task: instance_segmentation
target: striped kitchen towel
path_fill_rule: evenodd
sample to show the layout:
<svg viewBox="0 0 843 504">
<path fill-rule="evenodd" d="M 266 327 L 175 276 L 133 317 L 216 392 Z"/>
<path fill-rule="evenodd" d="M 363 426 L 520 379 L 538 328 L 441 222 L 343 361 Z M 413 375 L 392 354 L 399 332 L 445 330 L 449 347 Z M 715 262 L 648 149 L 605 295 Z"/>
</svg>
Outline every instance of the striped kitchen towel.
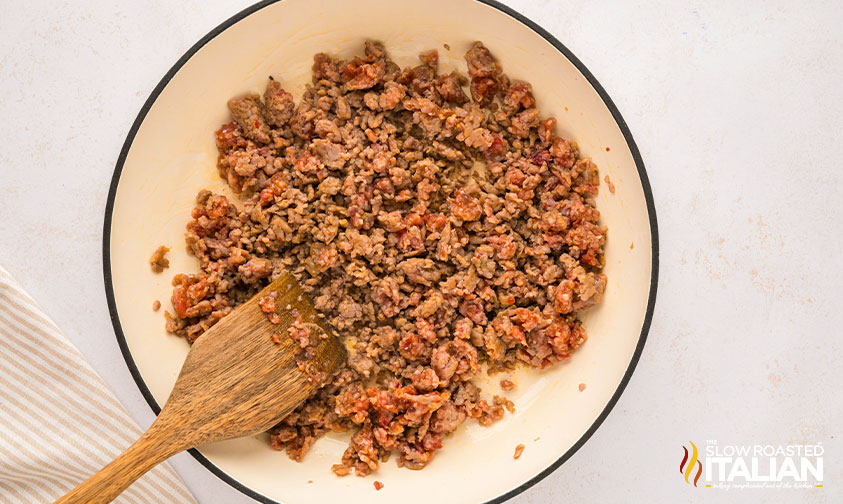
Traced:
<svg viewBox="0 0 843 504">
<path fill-rule="evenodd" d="M 103 466 L 129 446 L 142 432 L 77 349 L 66 340 L 56 326 L 37 306 L 4 269 L 0 266 L 0 503 L 7 504 L 53 502 Z M 179 504 L 196 502 L 171 467 L 163 463 L 137 481 L 113 502 L 139 504 L 174 503 Z"/>
</svg>

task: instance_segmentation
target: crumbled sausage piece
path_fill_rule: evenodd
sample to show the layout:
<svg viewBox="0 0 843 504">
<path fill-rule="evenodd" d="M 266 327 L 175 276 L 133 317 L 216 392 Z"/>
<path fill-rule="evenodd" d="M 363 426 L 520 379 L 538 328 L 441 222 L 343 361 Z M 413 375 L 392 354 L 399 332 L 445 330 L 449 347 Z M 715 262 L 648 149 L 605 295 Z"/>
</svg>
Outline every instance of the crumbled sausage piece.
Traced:
<svg viewBox="0 0 843 504">
<path fill-rule="evenodd" d="M 466 59 L 468 68 L 468 72 L 471 77 L 490 77 L 501 73 L 500 67 L 488 49 L 479 41 L 474 43 L 466 55 Z"/>
<path fill-rule="evenodd" d="M 482 214 L 482 207 L 477 199 L 467 194 L 467 192 L 461 188 L 456 191 L 454 200 L 453 213 L 459 218 L 465 221 L 473 221 L 479 219 Z"/>
<path fill-rule="evenodd" d="M 334 464 L 332 467 L 332 471 L 338 476 L 345 476 L 351 473 L 352 467 L 341 464 Z"/>
<path fill-rule="evenodd" d="M 276 311 L 276 300 L 278 296 L 278 291 L 273 291 L 258 300 L 259 308 L 264 312 L 271 323 L 278 324 L 282 321 Z"/>
<path fill-rule="evenodd" d="M 505 105 L 513 109 L 523 108 L 524 109 L 530 109 L 536 103 L 532 95 L 532 89 L 530 84 L 522 81 L 513 81 L 507 90 L 503 101 Z"/>
<path fill-rule="evenodd" d="M 162 245 L 157 248 L 151 256 L 150 261 L 151 270 L 156 273 L 161 273 L 165 269 L 169 267 L 169 260 L 164 256 L 171 250 L 167 247 Z"/>
<path fill-rule="evenodd" d="M 342 77 L 345 81 L 347 89 L 354 90 L 369 89 L 376 85 L 383 76 L 385 72 L 385 68 L 383 63 L 363 63 L 353 62 L 347 64 L 340 70 Z"/>
<path fill-rule="evenodd" d="M 378 107 L 382 110 L 392 110 L 397 106 L 406 95 L 406 91 L 404 87 L 394 82 L 386 82 L 383 93 L 378 98 Z"/>
<path fill-rule="evenodd" d="M 254 141 L 266 144 L 270 143 L 270 128 L 263 117 L 262 112 L 263 105 L 258 95 L 248 95 L 241 98 L 229 100 L 228 107 L 234 120 L 241 129 L 245 137 Z"/>
<path fill-rule="evenodd" d="M 472 98 L 477 102 L 481 104 L 487 104 L 491 102 L 498 92 L 498 83 L 493 77 L 477 77 L 471 79 L 470 88 Z"/>
<path fill-rule="evenodd" d="M 481 104 L 489 104 L 497 94 L 500 87 L 496 77 L 501 74 L 501 70 L 500 66 L 485 46 L 480 42 L 475 42 L 471 49 L 467 52 L 466 57 L 471 84 L 470 86 L 472 97 L 475 101 Z"/>
<path fill-rule="evenodd" d="M 540 118 L 538 110 L 534 108 L 530 108 L 519 113 L 512 118 L 511 125 L 509 129 L 512 134 L 520 138 L 525 138 L 538 126 Z"/>
<path fill-rule="evenodd" d="M 439 279 L 441 275 L 441 271 L 433 260 L 429 259 L 414 258 L 410 258 L 399 263 L 398 268 L 406 275 L 407 279 L 412 282 L 424 285 L 431 285 Z"/>
<path fill-rule="evenodd" d="M 553 142 L 549 150 L 549 153 L 557 164 L 563 168 L 570 169 L 573 165 L 578 154 L 577 148 L 576 144 L 568 141 L 558 136 Z"/>
<path fill-rule="evenodd" d="M 258 258 L 253 258 L 238 268 L 238 270 L 242 276 L 246 279 L 263 278 L 269 275 L 273 270 L 272 262 L 266 259 Z"/>
<path fill-rule="evenodd" d="M 294 114 L 295 108 L 293 97 L 290 93 L 283 90 L 279 82 L 271 78 L 267 86 L 264 95 L 264 99 L 267 121 L 272 127 L 283 127 L 288 123 Z"/>
<path fill-rule="evenodd" d="M 153 303 L 152 307 L 153 311 L 157 311 L 160 309 L 161 305 L 161 304 L 159 300 L 155 300 Z"/>
<path fill-rule="evenodd" d="M 462 88 L 466 81 L 465 77 L 454 71 L 452 73 L 440 76 L 436 85 L 436 90 L 444 100 L 460 105 L 465 103 L 469 100 Z"/>
</svg>

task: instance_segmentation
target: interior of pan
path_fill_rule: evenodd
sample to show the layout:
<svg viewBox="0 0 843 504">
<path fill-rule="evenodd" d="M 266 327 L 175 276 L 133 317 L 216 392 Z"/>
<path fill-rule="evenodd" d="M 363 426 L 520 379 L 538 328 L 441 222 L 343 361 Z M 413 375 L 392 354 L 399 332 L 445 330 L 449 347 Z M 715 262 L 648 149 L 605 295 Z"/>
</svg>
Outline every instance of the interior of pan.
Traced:
<svg viewBox="0 0 843 504">
<path fill-rule="evenodd" d="M 648 188 L 627 133 L 588 78 L 546 38 L 499 8 L 474 0 L 430 0 L 409 2 L 282 0 L 242 14 L 186 58 L 152 101 L 118 166 L 119 179 L 109 199 L 110 225 L 107 230 L 107 279 L 117 327 L 142 388 L 150 400 L 163 405 L 189 348 L 184 340 L 165 333 L 162 312 L 151 311 L 154 299 L 169 307 L 170 279 L 174 273 L 198 271 L 197 262 L 185 252 L 183 234 L 198 189 L 228 190 L 216 174 L 213 131 L 227 119 L 226 99 L 239 93 L 262 90 L 270 74 L 297 97 L 309 80 L 313 54 L 322 51 L 346 56 L 360 51 L 365 38 L 381 40 L 399 65 L 415 64 L 419 51 L 438 48 L 442 68 L 464 67 L 463 55 L 472 41 L 483 40 L 511 77 L 531 81 L 540 111 L 558 118 L 560 135 L 577 140 L 583 155 L 591 156 L 616 187 L 613 195 L 603 184 L 597 200 L 602 222 L 609 227 L 605 272 L 610 279 L 603 303 L 583 316 L 590 340 L 566 363 L 544 371 L 522 370 L 515 375 L 517 390 L 505 394 L 515 402 L 516 412 L 489 428 L 469 423 L 447 440 L 433 462 L 421 471 L 400 470 L 390 461 L 373 478 L 335 477 L 330 470 L 347 445 L 348 435 L 329 435 L 319 441 L 301 463 L 292 462 L 257 436 L 204 447 L 199 452 L 221 477 L 261 499 L 292 504 L 339 499 L 350 501 L 457 502 L 485 502 L 521 488 L 570 452 L 604 413 L 626 377 L 643 336 L 651 303 L 654 216 L 648 210 Z M 161 244 L 171 246 L 171 268 L 161 275 L 151 274 L 147 262 L 152 251 Z M 527 446 L 521 459 L 513 460 L 512 453 L 518 443 Z M 483 390 L 498 392 L 496 380 L 489 380 Z M 376 479 L 386 486 L 376 493 L 371 483 Z"/>
</svg>

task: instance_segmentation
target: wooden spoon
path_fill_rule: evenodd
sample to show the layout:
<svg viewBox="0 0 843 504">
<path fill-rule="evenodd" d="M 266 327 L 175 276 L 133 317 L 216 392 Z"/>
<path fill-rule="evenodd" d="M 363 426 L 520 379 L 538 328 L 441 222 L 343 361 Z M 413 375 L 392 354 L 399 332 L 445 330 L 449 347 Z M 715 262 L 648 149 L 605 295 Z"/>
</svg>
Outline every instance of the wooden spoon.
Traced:
<svg viewBox="0 0 843 504">
<path fill-rule="evenodd" d="M 314 307 L 293 276 L 286 272 L 254 297 L 222 319 L 195 341 L 190 350 L 169 399 L 155 421 L 137 441 L 105 467 L 58 500 L 56 504 L 97 504 L 110 502 L 150 469 L 178 452 L 208 443 L 263 432 L 273 427 L 321 385 L 319 376 L 327 378 L 346 360 L 345 348 L 315 311 Z M 312 333 L 311 341 L 318 341 L 312 358 L 306 361 L 308 372 L 298 368 L 296 351 L 302 349 L 289 338 L 288 329 L 299 319 Z M 272 299 L 276 291 L 275 314 L 262 312 L 261 299 Z M 275 315 L 276 323 L 270 322 L 268 315 Z M 263 308 L 271 310 L 271 303 L 265 302 Z"/>
</svg>

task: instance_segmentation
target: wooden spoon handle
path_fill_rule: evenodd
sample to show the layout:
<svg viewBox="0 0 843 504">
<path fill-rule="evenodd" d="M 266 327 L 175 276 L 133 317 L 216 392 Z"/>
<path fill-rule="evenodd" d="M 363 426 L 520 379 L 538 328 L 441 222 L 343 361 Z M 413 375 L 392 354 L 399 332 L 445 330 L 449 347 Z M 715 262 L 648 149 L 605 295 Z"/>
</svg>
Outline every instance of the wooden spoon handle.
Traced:
<svg viewBox="0 0 843 504">
<path fill-rule="evenodd" d="M 112 502 L 115 498 L 139 478 L 154 467 L 182 449 L 167 444 L 168 436 L 155 435 L 163 431 L 151 428 L 115 459 L 64 496 L 58 499 L 54 504 L 104 504 Z"/>
</svg>

